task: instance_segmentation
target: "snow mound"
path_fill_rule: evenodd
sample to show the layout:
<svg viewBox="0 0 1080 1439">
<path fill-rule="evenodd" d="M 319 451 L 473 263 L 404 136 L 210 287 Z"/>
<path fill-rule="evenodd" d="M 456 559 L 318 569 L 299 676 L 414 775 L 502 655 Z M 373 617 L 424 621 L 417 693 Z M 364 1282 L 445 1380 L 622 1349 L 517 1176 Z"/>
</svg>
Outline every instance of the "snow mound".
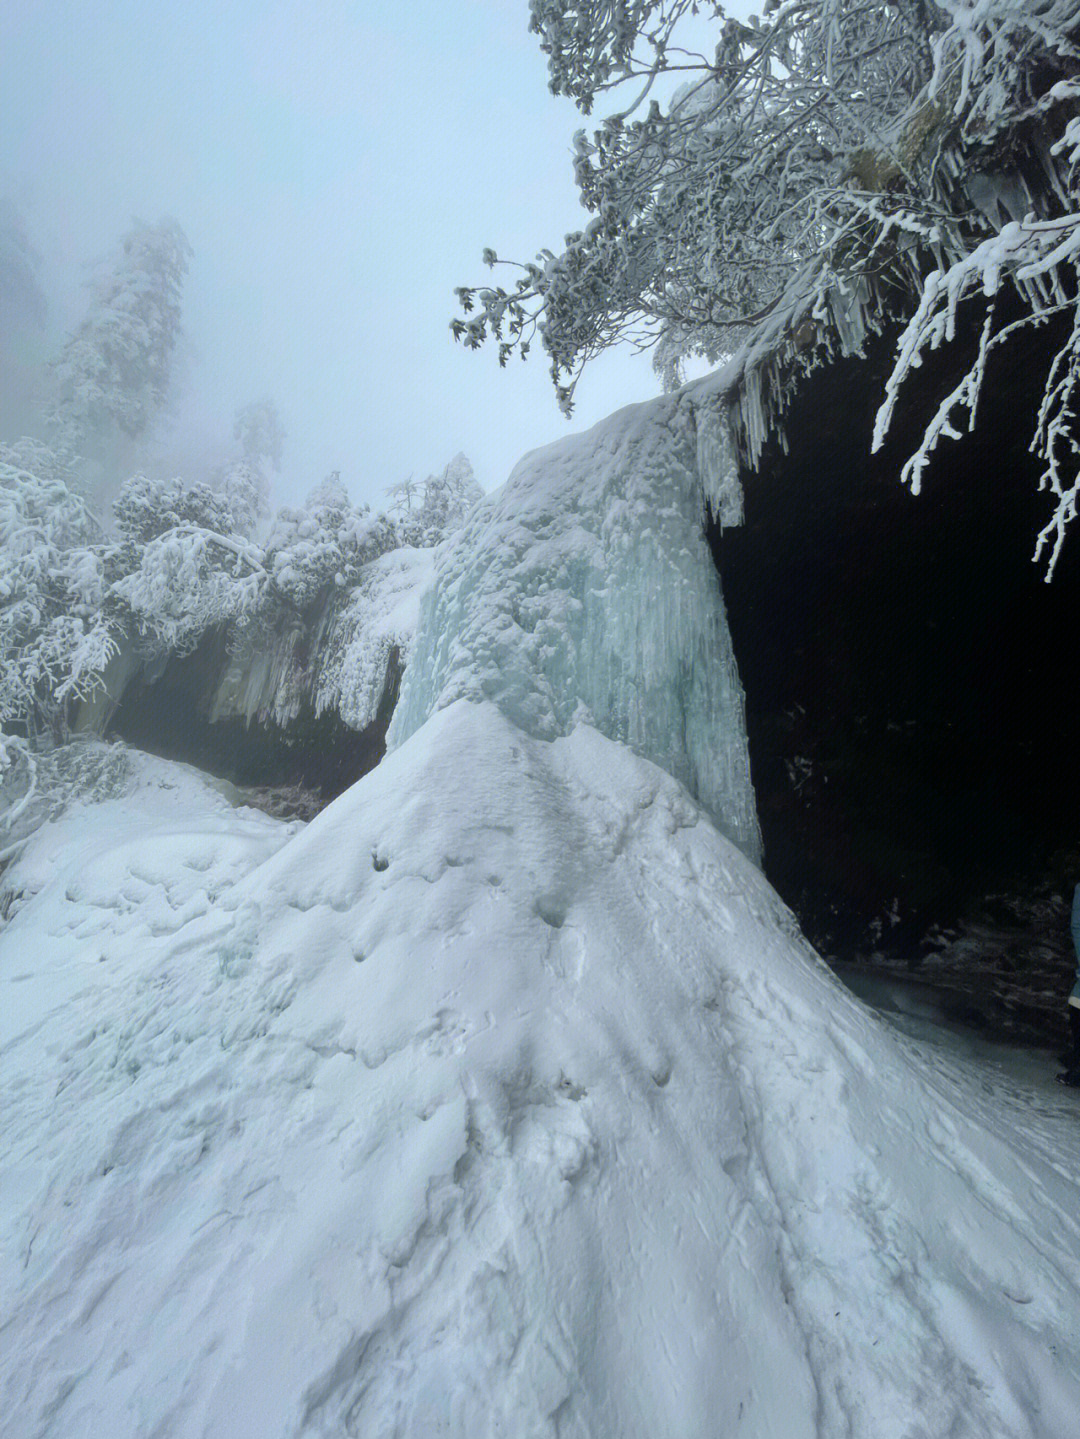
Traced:
<svg viewBox="0 0 1080 1439">
<path fill-rule="evenodd" d="M 521 459 L 504 488 L 481 502 L 439 560 L 436 585 L 424 599 L 419 635 L 387 741 L 393 747 L 417 730 L 432 712 L 461 698 L 492 700 L 516 725 L 535 737 L 554 738 L 584 721 L 680 778 L 728 836 L 753 859 L 761 852 L 745 735 L 744 702 L 714 565 L 703 532 L 703 490 L 715 498 L 729 523 L 737 521 L 736 481 L 724 424 L 705 401 L 695 404 L 689 394 L 626 408 L 589 430 L 535 451 Z"/>
<path fill-rule="evenodd" d="M 584 724 L 551 743 L 522 733 L 491 703 L 451 703 L 262 865 L 249 865 L 284 832 L 241 811 L 194 821 L 163 806 L 147 839 L 97 820 L 97 857 L 83 869 L 57 869 L 0 935 L 5 1109 L 5 1327 L 0 1393 L 7 1436 L 274 1439 L 287 1436 L 505 1436 L 853 1439 L 1065 1439 L 1080 1409 L 1080 1224 L 1073 1112 L 986 1096 L 978 1079 L 885 1029 L 825 971 L 766 882 L 670 775 Z M 202 865 L 205 876 L 170 892 L 171 877 Z M 22 990 L 39 996 L 27 1017 L 9 1002 Z"/>
</svg>

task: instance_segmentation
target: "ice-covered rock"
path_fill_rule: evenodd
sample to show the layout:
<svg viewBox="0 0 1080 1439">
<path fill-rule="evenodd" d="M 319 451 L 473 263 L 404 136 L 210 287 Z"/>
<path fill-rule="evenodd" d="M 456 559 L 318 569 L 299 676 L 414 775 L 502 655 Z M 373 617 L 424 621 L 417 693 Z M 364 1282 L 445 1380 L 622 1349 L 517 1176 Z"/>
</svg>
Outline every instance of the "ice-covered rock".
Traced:
<svg viewBox="0 0 1080 1439">
<path fill-rule="evenodd" d="M 702 454 L 708 452 L 713 486 L 734 520 L 733 462 L 722 452 L 727 424 L 710 413 L 700 445 L 693 403 L 679 395 L 624 409 L 585 433 L 574 435 L 525 456 L 502 489 L 482 502 L 440 558 L 436 585 L 424 601 L 418 638 L 388 739 L 392 747 L 416 731 L 433 712 L 461 698 L 492 700 L 526 734 L 551 739 L 586 721 L 679 778 L 748 856 L 759 857 L 760 840 L 749 770 L 743 700 L 716 572 L 703 532 Z"/>
<path fill-rule="evenodd" d="M 309 614 L 287 617 L 270 636 L 257 629 L 236 635 L 229 658 L 209 704 L 211 720 L 238 716 L 246 720 L 265 719 L 287 728 L 307 705 L 317 715 L 334 710 L 351 729 L 364 730 L 373 720 L 388 689 L 397 685 L 415 636 L 421 595 L 432 581 L 435 550 L 401 546 L 365 563 L 355 587 L 345 595 L 331 590 Z"/>
<path fill-rule="evenodd" d="M 332 708 L 349 727 L 361 731 L 373 723 L 384 698 L 407 665 L 418 628 L 421 597 L 433 579 L 435 549 L 403 546 L 379 557 L 366 566 L 346 605 L 330 627 L 320 656 L 314 703 L 316 714 Z"/>
</svg>

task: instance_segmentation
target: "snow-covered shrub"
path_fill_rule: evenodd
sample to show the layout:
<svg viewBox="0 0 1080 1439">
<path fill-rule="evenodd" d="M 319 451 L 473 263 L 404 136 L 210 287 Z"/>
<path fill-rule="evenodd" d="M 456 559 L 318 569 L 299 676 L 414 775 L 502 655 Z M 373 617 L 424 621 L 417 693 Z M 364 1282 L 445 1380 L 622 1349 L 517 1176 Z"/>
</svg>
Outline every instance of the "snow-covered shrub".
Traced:
<svg viewBox="0 0 1080 1439">
<path fill-rule="evenodd" d="M 0 459 L 0 726 L 20 725 L 31 738 L 48 729 L 62 728 L 65 699 L 86 694 L 92 689 L 115 647 L 115 638 L 102 612 L 105 588 L 99 529 L 84 500 L 59 477 L 63 462 L 42 448 L 45 475 Z"/>
<path fill-rule="evenodd" d="M 56 817 L 73 802 L 96 803 L 121 794 L 128 780 L 130 769 L 127 748 L 81 737 L 44 751 L 35 751 L 25 740 L 0 733 L 0 865 L 13 858 L 41 825 Z M 8 917 L 12 898 L 0 887 L 0 917 Z"/>
<path fill-rule="evenodd" d="M 449 462 L 440 475 L 428 477 L 421 489 L 412 479 L 400 482 L 390 489 L 396 516 L 396 525 L 403 544 L 419 548 L 433 547 L 460 527 L 467 516 L 483 496 L 470 462 L 462 452 Z"/>
</svg>

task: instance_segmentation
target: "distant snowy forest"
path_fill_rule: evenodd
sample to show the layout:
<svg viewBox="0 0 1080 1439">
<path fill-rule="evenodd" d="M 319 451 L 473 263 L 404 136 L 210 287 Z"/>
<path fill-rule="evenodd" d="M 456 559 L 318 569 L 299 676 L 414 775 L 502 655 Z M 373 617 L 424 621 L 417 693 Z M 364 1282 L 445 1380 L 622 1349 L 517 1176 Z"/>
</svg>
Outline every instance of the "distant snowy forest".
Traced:
<svg viewBox="0 0 1080 1439">
<path fill-rule="evenodd" d="M 123 239 L 114 265 L 97 284 L 86 318 L 38 378 L 39 437 L 0 440 L 0 764 L 34 774 L 36 750 L 66 740 L 74 705 L 108 684 L 109 663 L 120 651 L 145 658 L 189 653 L 208 631 L 229 626 L 233 647 L 254 646 L 290 614 L 304 616 L 334 595 L 342 605 L 372 561 L 400 548 L 431 548 L 457 527 L 482 493 L 462 455 L 421 483 L 409 478 L 390 487 L 386 512 L 354 506 L 335 472 L 314 489 L 303 506 L 270 512 L 271 472 L 280 468 L 285 437 L 272 400 L 250 403 L 237 410 L 233 441 L 213 473 L 201 479 L 152 479 L 130 470 L 168 402 L 188 256 L 187 242 L 175 221 L 135 226 Z M 35 283 L 32 252 L 16 213 L 5 212 L 3 269 L 6 338 L 39 324 L 46 304 Z"/>
</svg>

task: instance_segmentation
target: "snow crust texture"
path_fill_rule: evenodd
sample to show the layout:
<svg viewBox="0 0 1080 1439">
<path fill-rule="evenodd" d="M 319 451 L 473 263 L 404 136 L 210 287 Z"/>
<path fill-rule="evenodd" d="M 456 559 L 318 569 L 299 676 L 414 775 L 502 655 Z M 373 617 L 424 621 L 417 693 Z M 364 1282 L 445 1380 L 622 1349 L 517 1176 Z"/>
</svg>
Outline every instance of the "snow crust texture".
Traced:
<svg viewBox="0 0 1080 1439">
<path fill-rule="evenodd" d="M 0 1396 L 7 1439 L 296 1439 L 300 1436 L 628 1439 L 782 1439 L 1068 1439 L 1080 1409 L 1080 1251 L 1074 1111 L 999 1091 L 885 1029 L 825 971 L 766 882 L 673 778 L 587 725 L 551 742 L 523 734 L 491 702 L 449 704 L 300 833 L 205 795 L 164 790 L 74 813 L 39 832 L 9 880 L 25 892 L 0 940 L 4 1129 L 4 1331 Z"/>
<path fill-rule="evenodd" d="M 671 396 L 622 410 L 594 428 L 531 453 L 518 463 L 504 488 L 482 502 L 440 557 L 436 584 L 423 601 L 419 634 L 388 737 L 391 747 L 415 732 L 432 712 L 461 698 L 488 699 L 529 735 L 554 739 L 583 721 L 656 763 L 683 782 L 729 837 L 753 859 L 761 854 L 745 734 L 744 702 L 715 569 L 703 533 L 702 459 L 708 458 L 707 489 L 722 498 L 729 522 L 737 520 L 737 484 L 725 422 L 714 417 L 703 440 L 688 400 Z"/>
</svg>

